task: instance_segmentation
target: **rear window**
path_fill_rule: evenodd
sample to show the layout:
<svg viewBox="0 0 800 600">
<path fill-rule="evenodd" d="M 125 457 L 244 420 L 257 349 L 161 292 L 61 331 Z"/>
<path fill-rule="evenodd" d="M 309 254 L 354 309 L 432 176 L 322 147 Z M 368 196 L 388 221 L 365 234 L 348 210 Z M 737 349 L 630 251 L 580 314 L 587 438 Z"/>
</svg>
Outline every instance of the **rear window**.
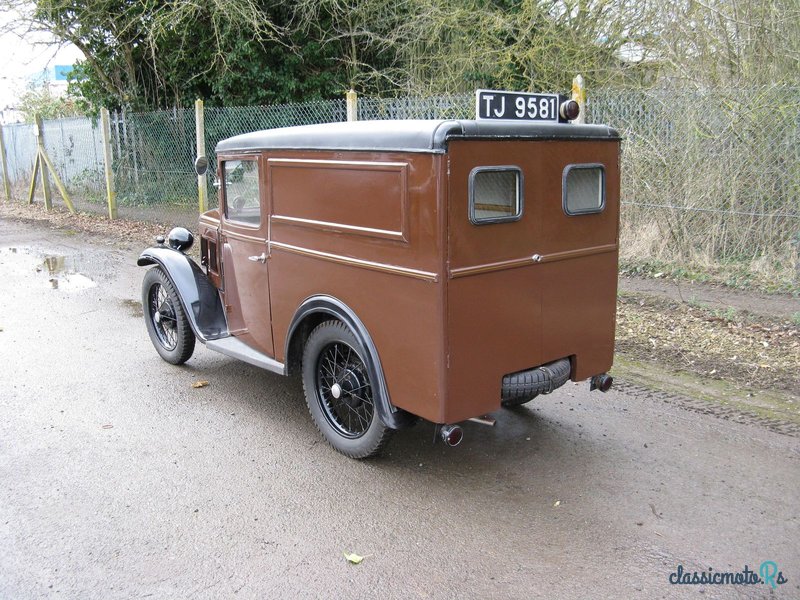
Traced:
<svg viewBox="0 0 800 600">
<path fill-rule="evenodd" d="M 469 180 L 469 216 L 472 223 L 477 224 L 484 224 L 519 220 L 523 211 L 522 182 L 522 172 L 518 167 L 510 166 L 497 166 L 495 167 L 479 167 L 472 170 Z"/>
<path fill-rule="evenodd" d="M 567 166 L 564 170 L 563 179 L 563 203 L 564 211 L 569 215 L 577 215 L 601 212 L 605 205 L 605 176 L 603 164 L 576 164 Z"/>
</svg>

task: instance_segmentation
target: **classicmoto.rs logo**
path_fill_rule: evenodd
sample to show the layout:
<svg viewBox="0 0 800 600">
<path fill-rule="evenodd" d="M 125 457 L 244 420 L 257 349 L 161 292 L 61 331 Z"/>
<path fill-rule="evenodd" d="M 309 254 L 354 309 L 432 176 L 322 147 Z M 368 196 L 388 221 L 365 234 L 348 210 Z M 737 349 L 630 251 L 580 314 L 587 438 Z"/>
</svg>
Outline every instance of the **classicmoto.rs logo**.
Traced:
<svg viewBox="0 0 800 600">
<path fill-rule="evenodd" d="M 675 571 L 669 575 L 669 584 L 680 585 L 752 585 L 765 584 L 770 585 L 773 589 L 788 582 L 788 580 L 779 569 L 776 561 L 763 561 L 760 565 L 757 572 L 745 565 L 742 571 L 734 572 L 715 571 L 711 566 L 707 571 L 686 571 L 682 565 L 678 565 Z"/>
</svg>

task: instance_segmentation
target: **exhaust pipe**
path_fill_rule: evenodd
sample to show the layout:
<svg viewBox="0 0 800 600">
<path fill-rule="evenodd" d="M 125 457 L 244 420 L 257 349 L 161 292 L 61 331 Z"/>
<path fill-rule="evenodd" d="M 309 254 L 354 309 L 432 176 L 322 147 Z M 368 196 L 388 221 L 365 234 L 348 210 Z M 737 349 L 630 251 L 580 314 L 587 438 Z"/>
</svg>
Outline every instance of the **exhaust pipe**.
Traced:
<svg viewBox="0 0 800 600">
<path fill-rule="evenodd" d="M 612 377 L 606 373 L 601 374 L 593 376 L 590 382 L 590 391 L 599 390 L 604 393 L 608 391 L 612 387 L 613 381 L 613 377 Z"/>
<path fill-rule="evenodd" d="M 451 425 L 443 425 L 440 429 L 440 436 L 445 444 L 451 447 L 457 446 L 463 440 L 463 431 L 461 427 L 452 423 Z"/>
</svg>

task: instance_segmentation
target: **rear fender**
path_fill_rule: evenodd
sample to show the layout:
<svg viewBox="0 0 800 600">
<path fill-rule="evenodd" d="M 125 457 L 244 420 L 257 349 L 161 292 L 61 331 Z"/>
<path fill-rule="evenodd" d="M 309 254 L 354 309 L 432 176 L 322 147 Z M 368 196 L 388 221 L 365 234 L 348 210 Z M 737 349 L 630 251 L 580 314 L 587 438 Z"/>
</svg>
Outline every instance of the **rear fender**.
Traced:
<svg viewBox="0 0 800 600">
<path fill-rule="evenodd" d="M 311 297 L 305 300 L 297 310 L 290 325 L 286 339 L 285 356 L 288 364 L 290 347 L 293 338 L 303 320 L 310 315 L 319 314 L 335 318 L 343 322 L 353 333 L 361 343 L 367 353 L 364 358 L 371 380 L 376 383 L 373 387 L 378 415 L 385 425 L 393 429 L 402 429 L 408 427 L 416 422 L 417 418 L 413 415 L 392 405 L 384 376 L 382 367 L 377 349 L 365 326 L 352 309 L 339 300 L 333 297 L 320 295 Z"/>
<path fill-rule="evenodd" d="M 195 335 L 203 342 L 228 336 L 228 327 L 218 290 L 194 261 L 183 253 L 173 249 L 164 247 L 151 247 L 142 252 L 137 262 L 138 266 L 158 265 L 166 272 L 177 292 Z"/>
</svg>

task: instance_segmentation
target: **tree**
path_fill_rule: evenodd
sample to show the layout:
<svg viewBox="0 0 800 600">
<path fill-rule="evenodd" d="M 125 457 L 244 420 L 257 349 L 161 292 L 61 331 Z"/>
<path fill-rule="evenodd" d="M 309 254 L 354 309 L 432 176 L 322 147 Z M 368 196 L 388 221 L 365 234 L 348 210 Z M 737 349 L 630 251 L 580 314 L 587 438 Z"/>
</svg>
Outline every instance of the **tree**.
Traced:
<svg viewBox="0 0 800 600">
<path fill-rule="evenodd" d="M 650 37 L 650 52 L 664 63 L 662 74 L 672 80 L 686 81 L 697 85 L 740 86 L 800 82 L 800 4 L 795 0 L 681 0 L 667 3 L 655 3 L 648 8 L 651 30 L 660 32 Z"/>
<path fill-rule="evenodd" d="M 181 1 L 166 3 L 149 0 L 92 0 L 78 4 L 72 0 L 39 0 L 29 7 L 20 0 L 4 0 L 3 5 L 17 7 L 29 31 L 47 31 L 77 46 L 86 57 L 73 74 L 72 89 L 88 104 L 139 110 L 188 105 L 197 97 L 204 97 L 212 104 L 245 104 L 257 102 L 284 102 L 322 95 L 335 78 L 335 70 L 329 68 L 332 62 L 317 44 L 301 55 L 287 26 L 294 14 L 280 2 L 269 0 L 240 0 L 234 3 L 217 0 L 200 3 Z"/>
<path fill-rule="evenodd" d="M 87 105 L 147 110 L 189 105 L 198 96 L 211 105 L 265 104 L 338 97 L 349 87 L 370 95 L 462 93 L 485 87 L 548 91 L 567 90 L 575 73 L 586 75 L 589 85 L 622 84 L 648 85 L 656 80 L 689 80 L 704 85 L 736 85 L 799 80 L 800 68 L 800 6 L 796 0 L 679 0 L 667 3 L 629 0 L 300 0 L 291 4 L 282 0 L 209 0 L 205 2 L 141 0 L 34 0 L 0 0 L 0 6 L 20 11 L 21 21 L 30 31 L 47 31 L 83 50 L 86 59 L 75 69 L 71 89 Z"/>
<path fill-rule="evenodd" d="M 74 98 L 69 95 L 59 96 L 52 94 L 49 83 L 45 81 L 43 83 L 31 85 L 22 95 L 19 100 L 18 107 L 23 114 L 26 122 L 32 123 L 37 113 L 44 119 L 54 119 L 66 117 L 79 116 L 81 112 Z"/>
</svg>

